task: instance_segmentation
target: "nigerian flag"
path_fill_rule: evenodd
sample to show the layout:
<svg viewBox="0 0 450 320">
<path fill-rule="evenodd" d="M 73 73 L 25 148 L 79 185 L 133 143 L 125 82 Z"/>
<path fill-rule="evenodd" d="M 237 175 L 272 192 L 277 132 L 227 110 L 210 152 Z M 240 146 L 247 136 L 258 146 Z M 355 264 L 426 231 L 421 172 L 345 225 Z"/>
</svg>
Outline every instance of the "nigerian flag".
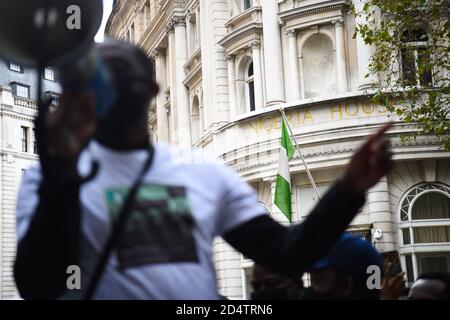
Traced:
<svg viewBox="0 0 450 320">
<path fill-rule="evenodd" d="M 289 160 L 293 157 L 295 150 L 290 137 L 283 116 L 282 118 L 282 124 L 281 145 L 279 159 L 279 167 L 276 182 L 276 186 L 274 204 L 280 209 L 291 223 L 291 187 L 289 167 Z"/>
</svg>

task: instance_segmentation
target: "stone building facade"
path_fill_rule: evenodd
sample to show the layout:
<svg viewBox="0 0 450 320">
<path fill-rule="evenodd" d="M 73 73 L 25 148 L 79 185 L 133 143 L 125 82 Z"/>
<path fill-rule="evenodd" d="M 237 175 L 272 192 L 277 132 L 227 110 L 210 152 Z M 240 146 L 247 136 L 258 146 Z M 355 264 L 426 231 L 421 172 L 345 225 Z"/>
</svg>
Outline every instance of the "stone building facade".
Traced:
<svg viewBox="0 0 450 320">
<path fill-rule="evenodd" d="M 37 113 L 37 94 L 36 71 L 10 62 L 0 60 L 0 154 L 1 158 L 0 167 L 0 299 L 9 299 L 16 296 L 16 290 L 13 277 L 13 265 L 16 249 L 16 197 L 23 172 L 38 161 L 37 151 L 35 146 L 34 125 L 34 119 Z M 46 68 L 43 77 L 43 90 L 57 99 L 60 89 L 55 80 L 54 69 Z"/>
<path fill-rule="evenodd" d="M 432 270 L 450 270 L 450 153 L 441 150 L 433 136 L 422 136 L 413 142 L 403 143 L 399 136 L 418 129 L 401 122 L 383 107 L 370 101 L 370 87 L 376 76 L 366 76 L 372 48 L 353 35 L 356 20 L 349 10 L 351 3 L 360 8 L 363 4 L 360 0 L 117 0 L 106 29 L 107 35 L 127 40 L 144 49 L 156 65 L 156 78 L 162 89 L 152 105 L 151 130 L 155 141 L 167 141 L 185 148 L 199 147 L 230 165 L 257 191 L 260 202 L 279 222 L 288 223 L 273 202 L 280 143 L 280 107 L 284 108 L 298 142 L 308 163 L 321 194 L 341 175 L 352 154 L 369 134 L 389 120 L 396 123 L 388 133 L 393 145 L 395 165 L 391 173 L 368 192 L 366 205 L 352 223 L 350 231 L 368 237 L 381 252 L 397 251 L 410 283 L 422 272 Z M 219 286 L 222 294 L 230 298 L 248 298 L 251 263 L 219 238 L 215 244 L 215 261 Z M 290 163 L 293 217 L 295 221 L 303 220 L 317 200 L 300 159 L 297 154 Z"/>
</svg>

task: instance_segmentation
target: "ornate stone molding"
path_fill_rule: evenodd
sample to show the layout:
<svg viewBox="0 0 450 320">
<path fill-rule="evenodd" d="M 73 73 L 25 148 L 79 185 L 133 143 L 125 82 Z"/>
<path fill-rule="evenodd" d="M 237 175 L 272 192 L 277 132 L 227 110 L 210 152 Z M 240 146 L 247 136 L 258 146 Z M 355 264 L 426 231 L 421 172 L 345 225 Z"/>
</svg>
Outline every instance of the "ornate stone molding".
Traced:
<svg viewBox="0 0 450 320">
<path fill-rule="evenodd" d="M 286 31 L 286 35 L 289 37 L 296 37 L 297 33 L 298 32 L 294 29 L 291 29 Z"/>
<path fill-rule="evenodd" d="M 340 19 L 337 19 L 330 22 L 336 27 L 343 27 L 344 21 L 341 17 Z"/>
<path fill-rule="evenodd" d="M 171 22 L 172 22 L 174 26 L 186 26 L 186 17 L 182 16 L 174 16 L 173 18 L 172 16 Z"/>
<path fill-rule="evenodd" d="M 226 162 L 233 166 L 238 172 L 241 172 L 255 168 L 275 165 L 277 160 L 267 160 L 267 151 L 252 153 L 247 153 L 243 151 L 250 146 L 240 149 L 223 154 L 223 158 L 227 159 L 229 157 L 233 158 L 234 163 L 227 161 Z M 313 162 L 322 161 L 320 157 L 347 154 L 352 154 L 361 147 L 361 142 L 353 142 L 353 143 L 330 145 L 315 147 L 299 146 L 304 150 L 303 153 L 304 158 L 314 159 Z M 418 138 L 414 141 L 405 142 L 401 142 L 401 140 L 394 139 L 392 142 L 392 148 L 402 149 L 414 147 L 433 146 L 439 146 L 438 140 L 432 137 L 425 137 L 423 138 Z M 302 165 L 301 159 L 297 154 L 292 161 L 292 166 Z M 260 158 L 262 160 L 256 160 L 250 163 L 246 161 L 246 157 L 256 157 L 256 159 Z M 272 150 L 271 154 L 277 153 Z M 335 160 L 337 159 L 331 158 L 328 160 Z"/>
<path fill-rule="evenodd" d="M 281 12 L 278 15 L 281 20 L 285 21 L 297 18 L 303 16 L 317 14 L 322 12 L 336 9 L 340 9 L 343 11 L 345 11 L 348 4 L 346 0 L 331 0 L 321 3 L 316 3 L 306 6 L 298 7 Z"/>
<path fill-rule="evenodd" d="M 262 24 L 254 22 L 254 23 L 249 24 L 240 28 L 236 29 L 229 33 L 219 41 L 219 44 L 225 48 L 228 48 L 239 42 L 246 37 L 251 36 L 255 39 L 261 38 L 262 32 Z"/>
<path fill-rule="evenodd" d="M 165 111 L 167 115 L 170 115 L 170 104 L 166 104 L 164 107 Z"/>
<path fill-rule="evenodd" d="M 228 61 L 230 61 L 234 62 L 236 57 L 235 55 L 231 54 L 227 54 L 226 57 Z"/>
<path fill-rule="evenodd" d="M 186 26 L 186 17 L 184 16 L 173 16 L 169 21 L 166 27 L 166 32 L 169 33 L 173 32 L 175 27 L 180 26 Z"/>
<path fill-rule="evenodd" d="M 260 49 L 261 45 L 262 44 L 258 41 L 253 41 L 252 43 L 248 45 L 248 48 L 251 49 Z"/>
<path fill-rule="evenodd" d="M 151 52 L 151 56 L 155 59 L 161 58 L 165 57 L 166 51 L 164 48 L 156 48 Z"/>
<path fill-rule="evenodd" d="M 179 16 L 172 16 L 168 21 L 166 27 L 167 34 L 168 33 L 173 32 L 175 26 L 181 23 L 184 23 L 185 26 L 185 17 Z"/>
</svg>

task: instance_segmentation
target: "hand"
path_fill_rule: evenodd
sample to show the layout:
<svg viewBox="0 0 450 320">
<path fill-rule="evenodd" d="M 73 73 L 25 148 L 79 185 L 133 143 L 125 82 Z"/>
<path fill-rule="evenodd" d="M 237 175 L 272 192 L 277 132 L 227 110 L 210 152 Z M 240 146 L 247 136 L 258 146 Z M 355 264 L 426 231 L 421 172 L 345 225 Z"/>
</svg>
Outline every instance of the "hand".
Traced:
<svg viewBox="0 0 450 320">
<path fill-rule="evenodd" d="M 88 92 L 82 92 L 80 93 L 63 93 L 60 98 L 60 104 L 54 111 L 49 113 L 46 120 L 46 124 L 48 133 L 48 137 L 47 146 L 51 153 L 63 161 L 63 170 L 68 170 L 75 171 L 76 163 L 79 155 L 88 142 L 94 134 L 96 128 L 94 104 L 95 99 L 92 93 Z"/>
<path fill-rule="evenodd" d="M 380 300 L 398 300 L 406 288 L 406 281 L 404 277 L 406 273 L 402 272 L 396 275 L 392 275 L 393 264 L 389 263 L 386 268 L 381 290 L 380 295 Z"/>
<path fill-rule="evenodd" d="M 382 177 L 388 173 L 392 166 L 392 153 L 390 150 L 390 141 L 384 137 L 384 133 L 392 126 L 392 121 L 369 137 L 368 141 L 354 154 L 341 181 L 344 189 L 350 191 L 363 193 L 376 184 Z"/>
</svg>

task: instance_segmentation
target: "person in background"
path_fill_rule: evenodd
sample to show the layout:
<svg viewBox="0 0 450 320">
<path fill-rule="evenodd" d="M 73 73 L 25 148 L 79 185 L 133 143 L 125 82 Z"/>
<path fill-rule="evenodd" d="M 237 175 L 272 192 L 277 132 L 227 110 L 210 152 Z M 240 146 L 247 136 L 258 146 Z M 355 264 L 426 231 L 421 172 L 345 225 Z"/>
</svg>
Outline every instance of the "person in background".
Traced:
<svg viewBox="0 0 450 320">
<path fill-rule="evenodd" d="M 251 296 L 251 300 L 298 300 L 301 296 L 303 289 L 303 284 L 301 279 L 296 280 L 282 275 L 276 274 L 255 263 L 252 272 L 252 278 L 251 285 L 253 289 Z"/>
<path fill-rule="evenodd" d="M 450 300 L 450 273 L 444 272 L 431 272 L 427 273 L 424 273 L 420 275 L 412 286 L 409 292 L 408 299 L 411 300 Z"/>
<path fill-rule="evenodd" d="M 320 260 L 310 269 L 311 281 L 311 286 L 307 291 L 304 297 L 307 300 L 352 300 L 356 299 L 367 300 L 378 300 L 380 297 L 380 289 L 369 289 L 367 283 L 368 277 L 372 274 L 367 272 L 368 266 L 377 266 L 382 273 L 383 267 L 383 259 L 380 253 L 367 241 L 345 232 L 328 254 Z"/>
</svg>

